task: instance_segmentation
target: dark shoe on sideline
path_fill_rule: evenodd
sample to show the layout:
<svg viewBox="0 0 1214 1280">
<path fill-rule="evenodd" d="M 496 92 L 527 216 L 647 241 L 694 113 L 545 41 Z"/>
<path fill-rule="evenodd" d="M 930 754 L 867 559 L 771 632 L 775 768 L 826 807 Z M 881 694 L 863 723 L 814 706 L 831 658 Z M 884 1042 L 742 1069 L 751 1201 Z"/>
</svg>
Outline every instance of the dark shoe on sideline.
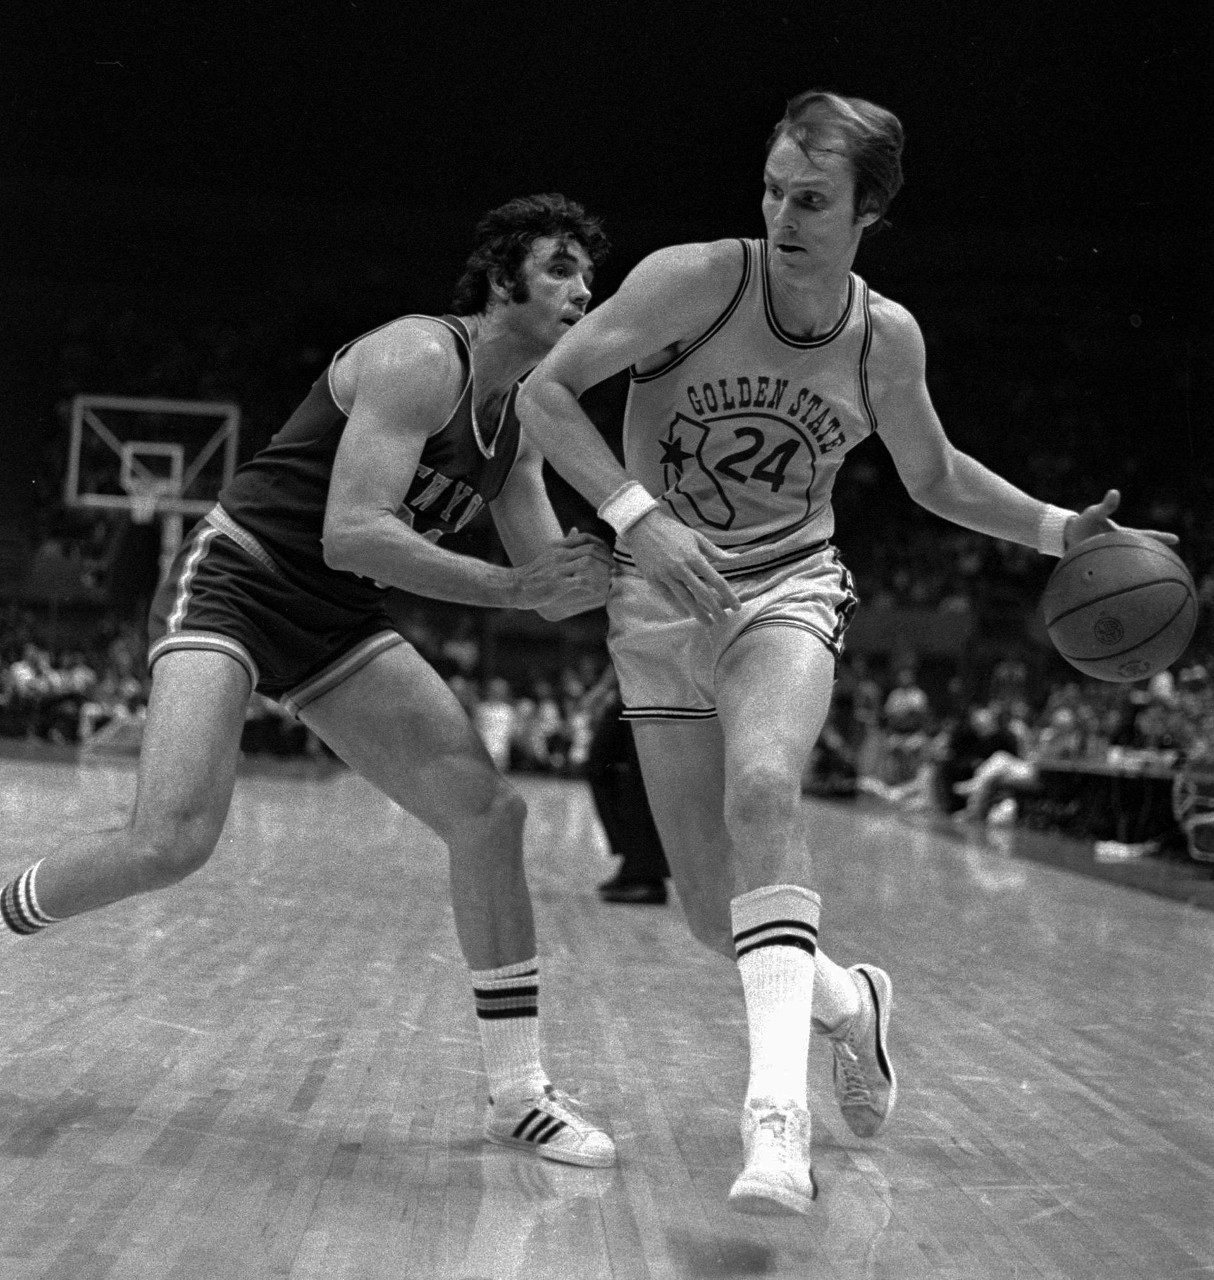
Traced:
<svg viewBox="0 0 1214 1280">
<path fill-rule="evenodd" d="M 599 891 L 600 897 L 606 902 L 641 905 L 664 905 L 667 901 L 667 889 L 664 880 L 655 881 L 634 881 L 602 886 Z"/>
<path fill-rule="evenodd" d="M 619 888 L 628 883 L 629 883 L 625 876 L 622 865 L 611 877 L 597 885 L 599 891 L 609 890 Z"/>
</svg>

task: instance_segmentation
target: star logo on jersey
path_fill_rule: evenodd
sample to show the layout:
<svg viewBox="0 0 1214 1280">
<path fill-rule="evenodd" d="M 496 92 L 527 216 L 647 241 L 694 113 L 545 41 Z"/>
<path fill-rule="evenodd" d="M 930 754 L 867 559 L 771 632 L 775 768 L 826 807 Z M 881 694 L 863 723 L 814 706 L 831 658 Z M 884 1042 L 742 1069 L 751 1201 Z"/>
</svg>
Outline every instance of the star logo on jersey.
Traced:
<svg viewBox="0 0 1214 1280">
<path fill-rule="evenodd" d="M 667 437 L 660 441 L 662 449 L 661 466 L 673 468 L 678 478 L 683 476 L 685 462 L 695 456 L 683 448 L 682 435 L 675 435 L 675 426 L 680 419 L 676 418 L 670 425 Z"/>
</svg>

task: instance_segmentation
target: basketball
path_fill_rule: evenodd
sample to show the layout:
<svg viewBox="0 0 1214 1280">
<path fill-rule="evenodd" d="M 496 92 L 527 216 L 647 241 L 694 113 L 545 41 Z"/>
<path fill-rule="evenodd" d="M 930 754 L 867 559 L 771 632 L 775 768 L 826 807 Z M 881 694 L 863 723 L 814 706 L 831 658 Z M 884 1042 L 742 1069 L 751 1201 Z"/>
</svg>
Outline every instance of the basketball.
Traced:
<svg viewBox="0 0 1214 1280">
<path fill-rule="evenodd" d="M 1186 565 L 1170 547 L 1148 536 L 1128 530 L 1116 530 L 1081 541 L 1065 553 L 1051 575 L 1041 601 L 1046 629 L 1059 654 L 1079 671 L 1102 680 L 1125 683 L 1146 679 L 1167 668 L 1185 651 L 1195 629 L 1197 614 L 1196 588 Z"/>
</svg>

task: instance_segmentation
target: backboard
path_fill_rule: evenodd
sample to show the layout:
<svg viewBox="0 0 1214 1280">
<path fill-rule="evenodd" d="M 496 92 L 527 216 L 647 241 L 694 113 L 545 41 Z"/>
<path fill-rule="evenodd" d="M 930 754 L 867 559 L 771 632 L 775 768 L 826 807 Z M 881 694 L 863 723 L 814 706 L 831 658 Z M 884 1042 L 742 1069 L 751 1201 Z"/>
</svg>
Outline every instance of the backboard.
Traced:
<svg viewBox="0 0 1214 1280">
<path fill-rule="evenodd" d="M 64 494 L 66 505 L 81 508 L 127 511 L 141 520 L 154 514 L 200 516 L 210 509 L 236 467 L 240 423 L 240 408 L 233 403 L 82 394 L 72 400 L 70 449 Z"/>
</svg>

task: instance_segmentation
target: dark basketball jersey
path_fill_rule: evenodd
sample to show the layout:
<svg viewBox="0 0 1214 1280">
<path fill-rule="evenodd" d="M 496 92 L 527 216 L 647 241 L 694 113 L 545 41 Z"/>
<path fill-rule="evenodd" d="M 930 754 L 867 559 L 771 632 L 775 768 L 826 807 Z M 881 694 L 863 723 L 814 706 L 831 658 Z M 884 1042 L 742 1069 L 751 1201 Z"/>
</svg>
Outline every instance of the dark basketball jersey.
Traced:
<svg viewBox="0 0 1214 1280">
<path fill-rule="evenodd" d="M 325 565 L 321 539 L 333 461 L 348 417 L 333 389 L 336 362 L 353 344 L 343 345 L 290 418 L 263 449 L 239 469 L 218 497 L 224 513 L 264 549 L 291 581 L 347 607 L 381 608 L 386 589 L 369 579 Z M 502 408 L 495 431 L 486 438 L 474 414 L 474 389 L 468 331 L 457 317 L 415 317 L 438 321 L 455 335 L 466 378 L 459 399 L 444 427 L 425 443 L 416 473 L 397 516 L 432 542 L 463 527 L 500 492 L 517 456 L 520 429 L 515 407 L 517 388 L 512 389 Z"/>
</svg>

